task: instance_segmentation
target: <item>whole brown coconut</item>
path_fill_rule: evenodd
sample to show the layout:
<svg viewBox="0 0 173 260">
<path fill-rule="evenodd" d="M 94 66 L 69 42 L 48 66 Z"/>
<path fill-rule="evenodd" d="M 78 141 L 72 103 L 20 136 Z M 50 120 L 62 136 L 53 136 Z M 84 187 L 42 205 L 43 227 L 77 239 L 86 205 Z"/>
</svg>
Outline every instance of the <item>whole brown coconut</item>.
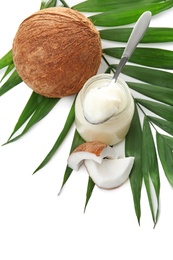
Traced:
<svg viewBox="0 0 173 260">
<path fill-rule="evenodd" d="M 68 8 L 60 7 L 51 8 L 40 10 L 29 17 L 22 22 L 14 38 L 12 52 L 13 50 L 13 60 L 17 71 L 24 82 L 35 92 L 48 97 L 62 97 L 75 94 L 79 92 L 86 80 L 97 73 L 101 60 L 101 43 L 98 31 L 96 29 L 89 19 L 77 11 Z"/>
</svg>

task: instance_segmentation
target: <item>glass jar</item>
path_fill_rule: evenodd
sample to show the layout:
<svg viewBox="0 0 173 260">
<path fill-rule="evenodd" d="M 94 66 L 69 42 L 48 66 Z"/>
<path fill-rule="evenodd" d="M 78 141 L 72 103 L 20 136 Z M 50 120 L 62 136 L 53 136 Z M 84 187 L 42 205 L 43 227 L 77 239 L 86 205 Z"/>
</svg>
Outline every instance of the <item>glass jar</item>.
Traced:
<svg viewBox="0 0 173 260">
<path fill-rule="evenodd" d="M 83 87 L 78 94 L 75 105 L 75 120 L 76 128 L 79 133 L 84 140 L 88 142 L 95 141 L 100 141 L 108 145 L 114 145 L 124 139 L 129 129 L 134 112 L 134 101 L 131 95 L 130 89 L 126 83 L 122 78 L 118 77 L 116 84 L 118 84 L 124 93 L 125 103 L 124 109 L 118 113 L 112 116 L 111 118 L 104 122 L 99 124 L 93 124 L 87 121 L 84 115 L 83 106 L 83 101 L 88 91 L 93 88 L 103 87 L 109 84 L 112 79 L 112 74 L 99 74 L 92 77 L 85 83 Z"/>
</svg>

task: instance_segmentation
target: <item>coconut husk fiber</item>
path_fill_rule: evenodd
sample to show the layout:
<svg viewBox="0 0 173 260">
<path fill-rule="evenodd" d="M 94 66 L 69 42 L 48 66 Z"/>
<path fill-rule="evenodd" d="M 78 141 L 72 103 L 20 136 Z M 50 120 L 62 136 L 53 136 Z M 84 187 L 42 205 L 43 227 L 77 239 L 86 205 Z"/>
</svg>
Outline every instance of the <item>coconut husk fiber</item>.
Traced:
<svg viewBox="0 0 173 260">
<path fill-rule="evenodd" d="M 87 79 L 96 74 L 100 65 L 102 52 L 101 47 L 101 43 L 99 33 L 95 27 L 87 17 L 77 11 L 63 7 L 51 7 L 53 8 L 44 9 L 37 12 L 25 19 L 20 25 L 14 39 L 12 49 L 14 63 L 17 71 L 21 78 L 32 90 L 39 94 L 49 97 L 58 98 L 78 93 Z"/>
</svg>

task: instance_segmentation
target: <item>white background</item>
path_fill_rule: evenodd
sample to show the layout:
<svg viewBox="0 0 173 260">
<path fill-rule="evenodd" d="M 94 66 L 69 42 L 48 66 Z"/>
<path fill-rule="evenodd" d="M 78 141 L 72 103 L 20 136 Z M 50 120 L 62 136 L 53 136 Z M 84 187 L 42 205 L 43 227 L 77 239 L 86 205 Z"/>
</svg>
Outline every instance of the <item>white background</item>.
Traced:
<svg viewBox="0 0 173 260">
<path fill-rule="evenodd" d="M 110 191 L 105 191 L 95 188 L 85 214 L 83 212 L 88 177 L 83 167 L 79 172 L 74 172 L 59 197 L 58 193 L 61 185 L 73 134 L 74 126 L 63 144 L 56 154 L 46 167 L 34 175 L 32 173 L 42 160 L 53 145 L 62 128 L 71 104 L 72 98 L 63 98 L 48 116 L 18 141 L 9 145 L 0 147 L 0 259 L 5 260 L 17 259 L 22 260 L 31 260 L 46 259 L 52 260 L 85 259 L 131 259 L 135 260 L 140 259 L 172 259 L 173 205 L 173 191 L 166 179 L 162 170 L 160 175 L 161 179 L 161 204 L 160 217 L 157 225 L 154 230 L 145 188 L 142 189 L 142 210 L 141 224 L 139 228 L 135 214 L 130 186 L 128 180 L 121 188 Z M 39 9 L 41 0 L 15 0 L 4 1 L 0 0 L 0 58 L 11 48 L 13 38 L 19 25 L 23 19 Z M 30 89 L 23 83 L 18 86 L 0 98 L 0 145 L 8 139 L 19 116 L 31 93 Z M 173 26 L 173 9 L 156 16 L 152 19 L 151 26 Z M 80 1 L 67 0 L 70 6 Z M 171 50 L 173 43 L 163 46 Z M 114 43 L 106 43 L 112 47 Z M 156 47 L 164 47 L 159 45 Z"/>
</svg>

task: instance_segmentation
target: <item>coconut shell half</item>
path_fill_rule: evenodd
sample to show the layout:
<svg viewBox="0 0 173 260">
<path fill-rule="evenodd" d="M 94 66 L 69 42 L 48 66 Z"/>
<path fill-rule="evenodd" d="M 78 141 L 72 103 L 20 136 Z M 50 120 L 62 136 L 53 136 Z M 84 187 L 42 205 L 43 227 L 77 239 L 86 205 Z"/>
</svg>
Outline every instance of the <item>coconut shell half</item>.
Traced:
<svg viewBox="0 0 173 260">
<path fill-rule="evenodd" d="M 96 74 L 100 65 L 102 52 L 101 47 L 101 43 L 99 33 L 97 30 L 87 17 L 77 11 L 76 11 L 69 8 L 59 7 L 50 8 L 41 10 L 35 13 L 23 21 L 20 25 L 14 39 L 12 49 L 13 59 L 17 72 L 25 83 L 34 91 L 39 94 L 49 97 L 57 98 L 75 94 L 79 92 L 86 80 Z"/>
</svg>

